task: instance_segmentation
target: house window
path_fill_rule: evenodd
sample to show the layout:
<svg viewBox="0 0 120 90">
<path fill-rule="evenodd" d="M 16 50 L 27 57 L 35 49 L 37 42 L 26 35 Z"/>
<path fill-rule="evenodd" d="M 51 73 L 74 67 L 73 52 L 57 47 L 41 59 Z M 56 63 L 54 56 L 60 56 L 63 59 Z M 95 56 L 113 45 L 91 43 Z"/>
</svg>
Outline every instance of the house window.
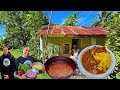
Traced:
<svg viewBox="0 0 120 90">
<path fill-rule="evenodd" d="M 70 50 L 70 44 L 64 44 L 63 50 L 63 54 L 69 54 Z"/>
</svg>

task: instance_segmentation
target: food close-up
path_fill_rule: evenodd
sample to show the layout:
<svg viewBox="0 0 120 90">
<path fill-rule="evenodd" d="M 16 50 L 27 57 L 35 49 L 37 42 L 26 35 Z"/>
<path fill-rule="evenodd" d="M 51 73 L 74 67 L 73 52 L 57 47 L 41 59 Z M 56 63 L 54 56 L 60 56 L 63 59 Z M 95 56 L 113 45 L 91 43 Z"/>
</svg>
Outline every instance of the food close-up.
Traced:
<svg viewBox="0 0 120 90">
<path fill-rule="evenodd" d="M 120 11 L 0 11 L 0 79 L 120 79 Z"/>
<path fill-rule="evenodd" d="M 80 54 L 78 57 L 79 57 L 78 62 L 79 69 L 83 72 L 83 74 L 89 77 L 90 78 L 96 78 L 94 79 L 100 78 L 104 78 L 106 77 L 113 72 L 114 69 L 116 64 L 116 60 L 114 55 L 109 49 L 104 47 L 104 46 L 97 45 L 93 45 L 93 46 L 86 47 Z"/>
</svg>

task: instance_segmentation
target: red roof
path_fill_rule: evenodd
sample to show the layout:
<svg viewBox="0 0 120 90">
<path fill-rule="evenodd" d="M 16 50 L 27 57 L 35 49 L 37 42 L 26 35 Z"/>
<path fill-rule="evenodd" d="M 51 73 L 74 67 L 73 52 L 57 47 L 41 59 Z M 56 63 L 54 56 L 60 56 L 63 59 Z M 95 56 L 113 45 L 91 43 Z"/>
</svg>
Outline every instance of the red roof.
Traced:
<svg viewBox="0 0 120 90">
<path fill-rule="evenodd" d="M 108 35 L 106 33 L 106 29 L 105 28 L 97 27 L 88 27 L 74 26 L 50 26 L 49 29 L 48 34 L 52 34 L 52 35 L 56 34 L 54 35 L 58 34 L 67 35 L 65 34 L 70 35 Z M 42 30 L 40 30 L 36 33 L 39 35 L 43 35 L 47 34 L 48 27 L 46 27 Z"/>
</svg>

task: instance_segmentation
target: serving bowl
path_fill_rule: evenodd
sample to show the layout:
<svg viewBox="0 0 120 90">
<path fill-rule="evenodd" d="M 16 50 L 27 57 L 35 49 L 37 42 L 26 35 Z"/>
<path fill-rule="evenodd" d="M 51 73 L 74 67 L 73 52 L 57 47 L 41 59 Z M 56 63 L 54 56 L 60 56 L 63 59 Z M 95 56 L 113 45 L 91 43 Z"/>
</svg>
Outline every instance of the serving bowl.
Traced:
<svg viewBox="0 0 120 90">
<path fill-rule="evenodd" d="M 50 58 L 45 62 L 44 66 L 45 64 L 45 70 L 49 76 L 53 79 L 68 79 L 74 72 L 76 68 L 76 63 L 70 58 L 63 56 L 55 56 Z M 62 73 L 64 74 L 66 75 L 62 75 Z M 68 69 L 70 70 L 67 70 Z"/>
<path fill-rule="evenodd" d="M 36 77 L 38 74 L 38 72 L 33 70 L 34 69 L 29 69 L 28 71 L 27 69 L 26 76 L 28 79 L 32 79 L 36 78 Z"/>
<path fill-rule="evenodd" d="M 40 62 L 35 62 L 32 64 L 32 68 L 39 70 L 43 70 L 44 68 L 44 64 L 43 64 Z"/>
<path fill-rule="evenodd" d="M 77 62 L 79 70 L 86 76 L 91 79 L 101 79 L 106 77 L 112 73 L 116 65 L 116 60 L 114 55 L 111 50 L 103 46 L 99 45 L 91 45 L 93 46 L 89 46 L 83 49 L 78 56 L 78 58 Z M 111 58 L 111 63 L 108 69 L 105 69 L 107 70 L 103 73 L 98 74 L 89 72 L 87 69 L 86 70 L 83 64 L 83 63 L 82 59 L 83 61 L 83 55 L 89 50 L 93 49 L 95 47 L 99 48 L 102 47 L 110 54 Z M 100 57 L 103 61 L 103 58 L 106 59 L 103 57 L 102 56 Z M 84 57 L 88 57 L 86 56 L 84 56 Z M 96 70 L 95 72 L 97 72 Z M 87 66 L 87 63 L 86 64 Z"/>
</svg>

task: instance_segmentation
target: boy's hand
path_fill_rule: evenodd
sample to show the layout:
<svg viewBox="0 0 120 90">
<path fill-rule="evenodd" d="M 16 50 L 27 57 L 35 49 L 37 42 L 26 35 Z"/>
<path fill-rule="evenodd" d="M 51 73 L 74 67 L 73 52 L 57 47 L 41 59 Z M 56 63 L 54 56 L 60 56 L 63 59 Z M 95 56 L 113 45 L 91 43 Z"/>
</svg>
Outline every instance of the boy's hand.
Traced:
<svg viewBox="0 0 120 90">
<path fill-rule="evenodd" d="M 4 74 L 4 79 L 9 79 L 9 75 Z"/>
<path fill-rule="evenodd" d="M 27 79 L 26 74 L 22 74 L 24 75 L 20 76 L 20 79 Z"/>
</svg>

